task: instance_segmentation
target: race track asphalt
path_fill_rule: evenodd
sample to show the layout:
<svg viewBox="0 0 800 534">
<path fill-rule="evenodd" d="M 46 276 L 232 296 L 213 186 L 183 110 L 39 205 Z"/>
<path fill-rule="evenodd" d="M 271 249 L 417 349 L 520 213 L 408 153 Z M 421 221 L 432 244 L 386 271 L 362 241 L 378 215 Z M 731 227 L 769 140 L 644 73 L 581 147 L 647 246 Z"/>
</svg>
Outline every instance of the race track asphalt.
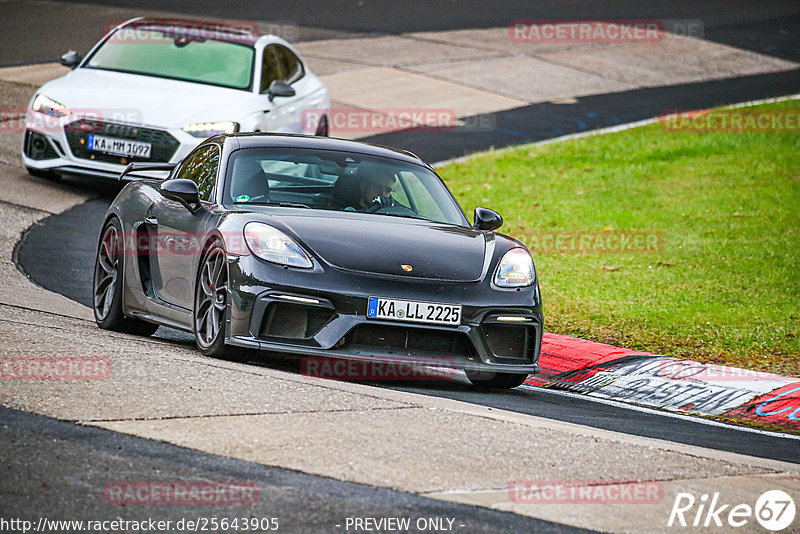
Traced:
<svg viewBox="0 0 800 534">
<path fill-rule="evenodd" d="M 524 532 L 567 533 L 588 531 L 506 512 L 431 499 L 388 489 L 352 483 L 200 452 L 168 444 L 0 407 L 0 455 L 4 474 L 0 479 L 0 518 L 32 521 L 35 526 L 42 517 L 48 520 L 112 520 L 145 521 L 150 518 L 176 523 L 182 519 L 217 518 L 279 518 L 279 532 L 344 532 L 347 518 L 407 517 L 414 523 L 418 518 L 454 518 L 454 532 L 474 533 L 515 533 Z M 124 482 L 173 482 L 186 483 L 191 481 L 254 484 L 258 487 L 256 503 L 251 505 L 167 505 L 161 504 L 109 505 L 104 492 L 106 485 Z M 173 527 L 170 531 L 190 531 Z"/>
<path fill-rule="evenodd" d="M 470 119 L 467 125 L 490 124 L 492 128 L 480 132 L 461 127 L 451 131 L 407 130 L 374 136 L 366 140 L 410 150 L 431 163 L 485 149 L 537 141 L 658 116 L 668 110 L 700 109 L 724 104 L 800 93 L 800 69 L 787 72 L 638 90 L 580 98 L 573 104 L 542 103 Z M 520 390 L 500 397 L 477 393 L 466 388 L 444 385 L 440 388 L 406 388 L 420 393 L 443 396 L 617 431 L 800 463 L 800 450 L 797 440 L 721 427 L 713 427 L 694 421 L 599 404 L 589 400 L 541 391 Z M 37 284 L 89 306 L 96 233 L 84 231 L 89 220 L 97 225 L 120 185 L 97 181 L 98 198 L 43 220 L 31 228 L 17 248 L 15 258 L 20 268 Z M 668 7 L 633 8 L 633 3 L 617 2 L 605 6 L 604 19 L 626 12 L 625 6 L 639 18 L 702 18 L 711 37 L 717 32 L 748 39 L 761 45 L 777 40 L 784 44 L 769 49 L 783 57 L 792 56 L 782 48 L 800 50 L 797 32 L 787 34 L 783 28 L 796 24 L 797 16 L 779 16 L 799 9 L 791 3 L 774 2 L 733 15 L 730 3 L 707 3 L 702 13 L 688 9 L 688 3 L 670 3 Z M 362 31 L 364 27 L 393 32 L 428 29 L 454 29 L 476 24 L 481 27 L 495 26 L 513 18 L 553 18 L 556 11 L 544 3 L 534 15 L 512 2 L 495 9 L 474 5 L 474 11 L 449 9 L 449 17 L 427 19 L 420 27 L 411 27 L 404 17 L 393 18 L 391 28 L 377 23 L 373 11 L 381 2 L 359 12 L 358 23 L 342 15 L 348 10 L 333 9 L 334 4 L 320 4 L 320 10 L 331 10 L 331 15 L 311 19 L 294 3 L 275 4 L 269 18 L 325 27 L 343 31 Z M 222 16 L 211 3 L 177 3 L 170 6 L 185 13 Z M 225 16 L 242 18 L 258 16 L 251 4 L 243 3 Z M 180 344 L 188 342 L 187 336 L 161 328 L 158 334 Z M 136 3 L 143 9 L 162 9 L 165 3 L 151 2 Z M 568 13 L 559 17 L 590 17 L 592 12 Z M 117 0 L 112 5 L 129 6 L 133 3 Z M 434 2 L 430 9 L 437 10 L 444 3 Z M 480 25 L 472 18 L 482 12 Z M 67 16 L 66 26 L 72 23 Z"/>
<path fill-rule="evenodd" d="M 88 30 L 87 18 L 93 13 L 82 8 L 92 5 L 150 12 L 175 12 L 192 16 L 280 22 L 310 28 L 321 28 L 344 34 L 396 33 L 498 27 L 504 27 L 516 20 L 692 20 L 701 22 L 705 39 L 796 61 L 800 60 L 800 14 L 796 0 L 771 0 L 756 2 L 745 0 L 714 0 L 703 2 L 688 0 L 641 2 L 633 0 L 612 0 L 601 2 L 569 2 L 546 0 L 533 3 L 528 0 L 485 1 L 481 0 L 433 0 L 422 2 L 398 2 L 391 0 L 346 0 L 287 2 L 282 0 L 227 2 L 211 0 L 76 0 L 51 4 L 59 13 L 59 31 L 51 33 L 45 42 L 30 30 L 37 28 L 35 19 L 23 18 L 30 24 L 15 24 L 29 7 L 23 2 L 0 2 L 0 11 L 5 12 L 6 24 L 0 23 L 6 43 L 0 53 L 0 65 L 23 64 L 26 55 L 39 54 L 29 62 L 52 61 L 70 47 L 76 47 L 76 38 L 86 49 L 102 36 Z M 43 54 L 48 50 L 52 51 L 48 59 Z M 80 12 L 81 18 L 70 14 Z"/>
</svg>

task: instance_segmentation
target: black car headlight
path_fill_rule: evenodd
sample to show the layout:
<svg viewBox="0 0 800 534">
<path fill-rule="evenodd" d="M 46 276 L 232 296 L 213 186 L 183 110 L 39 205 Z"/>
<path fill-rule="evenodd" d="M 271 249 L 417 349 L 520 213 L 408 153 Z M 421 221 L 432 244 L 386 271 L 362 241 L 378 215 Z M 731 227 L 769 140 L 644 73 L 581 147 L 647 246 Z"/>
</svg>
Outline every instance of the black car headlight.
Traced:
<svg viewBox="0 0 800 534">
<path fill-rule="evenodd" d="M 506 253 L 499 263 L 494 276 L 494 283 L 499 287 L 523 287 L 528 286 L 534 283 L 536 276 L 533 261 L 528 251 L 522 248 L 513 248 Z"/>
<path fill-rule="evenodd" d="M 258 222 L 251 222 L 244 225 L 244 237 L 250 251 L 257 257 L 270 262 L 293 267 L 306 268 L 312 268 L 313 264 L 310 258 L 295 241 L 282 232 L 267 224 Z"/>
</svg>

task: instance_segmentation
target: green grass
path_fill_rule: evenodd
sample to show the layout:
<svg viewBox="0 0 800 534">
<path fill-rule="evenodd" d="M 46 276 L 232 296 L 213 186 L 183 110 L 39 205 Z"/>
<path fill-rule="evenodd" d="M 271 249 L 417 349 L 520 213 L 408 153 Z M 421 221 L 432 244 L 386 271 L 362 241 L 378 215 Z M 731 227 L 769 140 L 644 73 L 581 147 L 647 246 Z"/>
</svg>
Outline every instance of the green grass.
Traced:
<svg viewBox="0 0 800 534">
<path fill-rule="evenodd" d="M 697 133 L 665 131 L 660 123 L 617 132 L 546 145 L 522 147 L 483 155 L 465 162 L 448 165 L 438 170 L 469 214 L 477 206 L 491 207 L 505 216 L 502 231 L 530 245 L 542 287 L 546 330 L 657 353 L 800 376 L 800 133 Z M 537 253 L 534 235 L 562 232 L 602 234 L 634 231 L 661 233 L 661 249 L 648 253 Z M 800 110 L 800 101 L 768 104 L 757 108 Z"/>
</svg>

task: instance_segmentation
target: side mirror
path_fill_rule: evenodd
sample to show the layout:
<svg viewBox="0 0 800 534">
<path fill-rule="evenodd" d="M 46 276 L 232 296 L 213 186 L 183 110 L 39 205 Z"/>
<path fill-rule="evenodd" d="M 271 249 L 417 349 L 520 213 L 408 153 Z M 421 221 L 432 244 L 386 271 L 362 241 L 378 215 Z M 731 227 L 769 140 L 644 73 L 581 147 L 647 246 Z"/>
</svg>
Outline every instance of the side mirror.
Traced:
<svg viewBox="0 0 800 534">
<path fill-rule="evenodd" d="M 485 230 L 489 231 L 497 229 L 501 227 L 503 223 L 502 217 L 496 212 L 490 209 L 480 207 L 476 207 L 474 213 L 474 221 L 473 228 L 477 230 Z"/>
<path fill-rule="evenodd" d="M 69 67 L 72 69 L 76 68 L 82 59 L 82 56 L 74 50 L 71 50 L 61 56 L 60 63 L 65 66 Z"/>
<path fill-rule="evenodd" d="M 268 90 L 269 98 L 270 103 L 277 97 L 290 97 L 295 96 L 296 93 L 293 87 L 287 83 L 283 81 L 278 80 L 274 80 L 270 85 Z"/>
<path fill-rule="evenodd" d="M 201 205 L 199 197 L 199 191 L 196 183 L 187 179 L 174 179 L 165 181 L 160 185 L 159 189 L 162 195 L 167 198 L 178 202 L 185 206 L 191 213 L 195 213 L 201 209 Z"/>
</svg>

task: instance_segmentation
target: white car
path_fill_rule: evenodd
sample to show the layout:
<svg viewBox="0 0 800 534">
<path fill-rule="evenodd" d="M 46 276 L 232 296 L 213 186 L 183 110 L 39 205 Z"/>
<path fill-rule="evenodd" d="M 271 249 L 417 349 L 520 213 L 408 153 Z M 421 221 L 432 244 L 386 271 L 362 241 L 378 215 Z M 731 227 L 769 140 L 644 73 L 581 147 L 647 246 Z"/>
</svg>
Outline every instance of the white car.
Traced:
<svg viewBox="0 0 800 534">
<path fill-rule="evenodd" d="M 285 40 L 231 25 L 202 21 L 135 18 L 115 27 L 83 58 L 73 50 L 62 57 L 62 64 L 72 67 L 71 72 L 42 86 L 33 97 L 27 112 L 21 159 L 31 174 L 53 178 L 65 173 L 116 178 L 129 162 L 179 162 L 205 138 L 218 133 L 258 131 L 328 135 L 329 96 L 326 87 L 307 67 L 296 50 Z"/>
</svg>

